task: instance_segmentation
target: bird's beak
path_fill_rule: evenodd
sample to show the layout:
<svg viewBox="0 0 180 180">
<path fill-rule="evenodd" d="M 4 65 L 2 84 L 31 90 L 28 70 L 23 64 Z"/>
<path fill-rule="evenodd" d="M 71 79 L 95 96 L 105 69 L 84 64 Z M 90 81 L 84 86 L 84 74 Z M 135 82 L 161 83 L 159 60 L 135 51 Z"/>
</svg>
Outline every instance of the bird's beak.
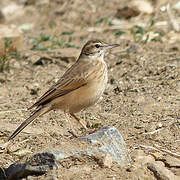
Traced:
<svg viewBox="0 0 180 180">
<path fill-rule="evenodd" d="M 120 46 L 120 44 L 110 44 L 103 47 L 107 48 L 105 49 L 109 49 L 114 48 Z"/>
</svg>

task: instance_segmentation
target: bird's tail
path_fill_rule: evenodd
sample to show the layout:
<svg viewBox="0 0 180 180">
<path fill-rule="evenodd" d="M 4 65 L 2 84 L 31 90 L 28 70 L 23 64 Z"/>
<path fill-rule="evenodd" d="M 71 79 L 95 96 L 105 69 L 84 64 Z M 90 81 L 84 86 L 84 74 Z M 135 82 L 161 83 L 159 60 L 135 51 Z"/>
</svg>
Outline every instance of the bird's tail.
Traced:
<svg viewBox="0 0 180 180">
<path fill-rule="evenodd" d="M 12 140 L 15 136 L 16 136 L 29 124 L 37 117 L 42 115 L 50 111 L 52 109 L 48 106 L 40 106 L 32 112 L 29 118 L 26 119 L 13 133 L 9 138 L 8 141 Z"/>
</svg>

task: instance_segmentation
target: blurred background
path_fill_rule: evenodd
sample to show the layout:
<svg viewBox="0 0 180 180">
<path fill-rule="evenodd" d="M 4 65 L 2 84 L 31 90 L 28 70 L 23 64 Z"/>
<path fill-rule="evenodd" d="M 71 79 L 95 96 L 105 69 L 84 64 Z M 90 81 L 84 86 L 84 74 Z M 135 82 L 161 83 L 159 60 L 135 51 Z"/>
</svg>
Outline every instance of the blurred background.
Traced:
<svg viewBox="0 0 180 180">
<path fill-rule="evenodd" d="M 108 125 L 114 126 L 120 131 L 124 138 L 130 153 L 136 158 L 139 154 L 135 149 L 142 149 L 140 145 L 159 147 L 174 152 L 180 152 L 180 51 L 180 0 L 174 0 L 97 0 L 0 0 L 0 138 L 0 143 L 4 142 L 14 130 L 28 115 L 26 108 L 33 104 L 53 83 L 57 81 L 67 68 L 73 64 L 79 55 L 82 47 L 88 40 L 97 38 L 109 43 L 117 43 L 121 44 L 120 48 L 113 49 L 105 58 L 109 71 L 109 79 L 107 88 L 103 96 L 103 101 L 79 114 L 82 119 L 87 122 L 90 127 L 102 127 Z M 23 157 L 27 158 L 29 154 L 41 151 L 46 147 L 56 147 L 59 141 L 69 141 L 70 135 L 64 117 L 60 112 L 52 112 L 34 122 L 21 133 L 16 139 L 16 145 L 12 146 L 8 154 L 2 154 L 0 165 L 7 166 Z M 145 167 L 138 166 L 134 169 L 119 171 L 117 166 L 111 173 L 113 177 L 121 179 L 125 177 L 131 179 L 155 179 L 154 174 Z M 102 179 L 106 178 L 107 169 L 92 169 L 89 173 L 95 179 Z M 179 169 L 169 167 L 169 171 L 176 176 L 180 175 Z M 152 152 L 156 160 L 163 154 Z M 143 149 L 144 157 L 149 153 L 148 149 Z M 17 153 L 21 149 L 26 150 L 23 155 Z M 85 179 L 88 173 L 79 172 Z M 69 178 L 75 178 L 73 173 L 69 172 Z M 63 173 L 57 172 L 60 178 Z M 77 124 L 77 130 L 81 131 Z"/>
<path fill-rule="evenodd" d="M 0 12 L 1 34 L 5 33 L 6 29 L 11 34 L 19 34 L 22 42 L 16 43 L 18 50 L 22 50 L 24 46 L 32 50 L 40 50 L 38 51 L 52 50 L 65 47 L 70 48 L 78 48 L 80 41 L 83 45 L 88 39 L 99 37 L 106 41 L 116 40 L 117 42 L 128 41 L 136 42 L 145 44 L 150 41 L 167 42 L 172 43 L 179 40 L 179 35 L 175 33 L 179 31 L 179 18 L 178 14 L 180 6 L 179 1 L 171 0 L 172 1 L 164 0 L 131 0 L 127 2 L 126 0 L 99 1 L 79 0 L 75 1 L 71 0 L 67 1 L 59 0 L 18 0 L 20 1 L 12 0 L 0 1 Z"/>
</svg>

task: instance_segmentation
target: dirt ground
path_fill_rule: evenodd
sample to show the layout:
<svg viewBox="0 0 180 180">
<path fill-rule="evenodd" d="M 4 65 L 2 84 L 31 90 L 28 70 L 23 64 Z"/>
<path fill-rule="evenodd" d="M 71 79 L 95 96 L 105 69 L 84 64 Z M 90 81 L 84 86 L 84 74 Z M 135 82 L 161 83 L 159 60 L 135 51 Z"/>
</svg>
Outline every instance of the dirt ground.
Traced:
<svg viewBox="0 0 180 180">
<path fill-rule="evenodd" d="M 120 48 L 113 49 L 106 55 L 105 59 L 108 65 L 109 75 L 108 85 L 101 100 L 95 105 L 85 110 L 77 115 L 91 126 L 103 127 L 108 125 L 115 126 L 123 136 L 128 148 L 130 155 L 137 149 L 142 149 L 148 155 L 150 149 L 143 149 L 142 145 L 162 148 L 176 153 L 180 152 L 180 59 L 179 42 L 180 44 L 179 32 L 175 32 L 166 11 L 161 10 L 161 7 L 166 6 L 169 1 L 151 1 L 154 13 L 150 14 L 141 13 L 138 16 L 127 19 L 117 19 L 117 11 L 133 2 L 124 0 L 98 1 L 79 0 L 75 1 L 56 0 L 41 2 L 43 1 L 0 1 L 0 7 L 6 7 L 9 2 L 14 2 L 23 7 L 23 14 L 13 16 L 5 21 L 3 24 L 15 24 L 18 28 L 23 24 L 31 24 L 32 28 L 24 31 L 23 45 L 19 52 L 19 56 L 10 60 L 10 71 L 5 71 L 0 73 L 0 143 L 5 142 L 10 135 L 21 122 L 28 116 L 30 112 L 25 110 L 30 106 L 65 72 L 67 68 L 73 64 L 78 56 L 84 43 L 93 38 L 98 38 L 110 43 L 117 43 L 121 44 Z M 62 142 L 70 141 L 74 138 L 68 133 L 69 125 L 66 121 L 62 112 L 51 112 L 35 121 L 14 139 L 14 144 L 9 151 L 0 155 L 0 167 L 7 167 L 14 162 L 46 149 L 61 147 Z M 38 179 L 46 179 L 55 174 L 58 179 L 155 179 L 153 173 L 146 168 L 139 170 L 145 176 L 141 177 L 136 171 L 127 171 L 127 169 L 122 169 L 116 164 L 110 168 L 102 168 L 91 162 L 83 163 L 84 170 L 74 172 L 66 168 L 58 170 L 54 170 L 48 174 L 39 177 Z M 18 155 L 15 153 L 17 149 L 22 149 L 28 152 L 23 155 Z M 178 11 L 172 10 L 176 19 L 180 19 Z M 77 131 L 81 133 L 80 127 L 72 120 Z M 171 4 L 172 6 L 178 1 L 172 0 Z M 180 175 L 180 171 L 175 171 L 175 175 Z"/>
</svg>

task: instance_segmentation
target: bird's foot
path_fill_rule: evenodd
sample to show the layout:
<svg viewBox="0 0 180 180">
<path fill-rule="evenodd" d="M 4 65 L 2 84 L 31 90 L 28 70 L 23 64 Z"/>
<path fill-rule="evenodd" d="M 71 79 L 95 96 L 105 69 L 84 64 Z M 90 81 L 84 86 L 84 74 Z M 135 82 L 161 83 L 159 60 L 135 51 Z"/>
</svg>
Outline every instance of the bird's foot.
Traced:
<svg viewBox="0 0 180 180">
<path fill-rule="evenodd" d="M 92 134 L 96 132 L 98 129 L 99 128 L 95 128 L 91 129 L 88 129 L 87 132 L 88 134 Z"/>
<path fill-rule="evenodd" d="M 78 138 L 85 136 L 89 134 L 91 134 L 95 133 L 98 129 L 98 128 L 89 129 L 87 128 L 80 134 L 78 134 L 74 131 L 73 130 L 69 131 L 68 131 L 73 137 Z"/>
<path fill-rule="evenodd" d="M 10 141 L 5 142 L 7 143 L 1 144 L 0 145 L 0 153 L 1 153 L 7 148 L 10 143 Z"/>
</svg>

